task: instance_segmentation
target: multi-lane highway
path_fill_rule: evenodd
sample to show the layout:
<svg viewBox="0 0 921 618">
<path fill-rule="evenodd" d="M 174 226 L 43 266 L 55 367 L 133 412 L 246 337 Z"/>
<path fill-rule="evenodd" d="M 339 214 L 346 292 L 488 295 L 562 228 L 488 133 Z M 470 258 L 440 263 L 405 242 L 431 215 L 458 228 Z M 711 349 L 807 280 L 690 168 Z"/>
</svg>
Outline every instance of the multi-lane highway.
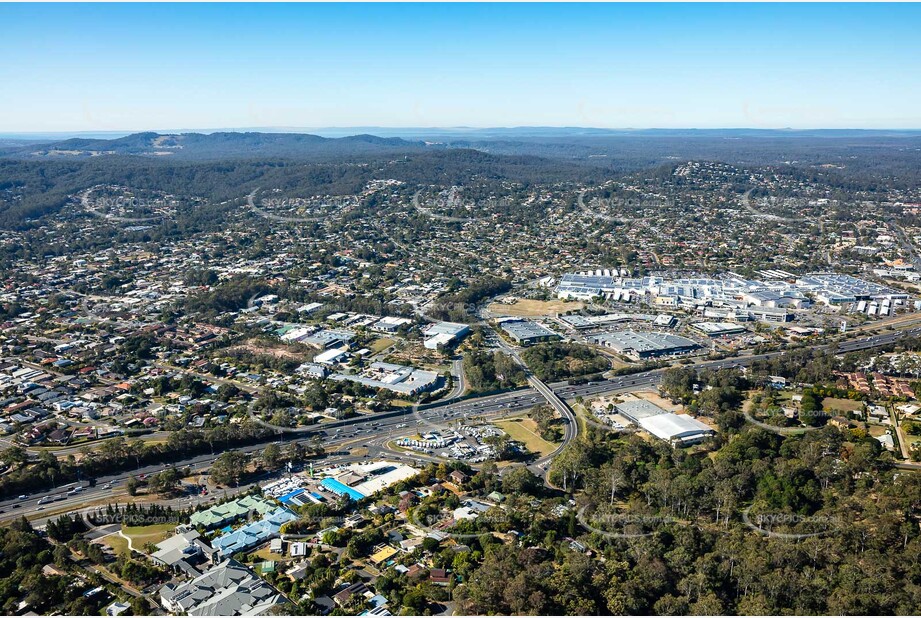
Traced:
<svg viewBox="0 0 921 618">
<path fill-rule="evenodd" d="M 446 426 L 452 421 L 474 417 L 493 416 L 527 410 L 546 399 L 546 395 L 533 387 L 482 397 L 457 400 L 413 409 L 409 408 L 326 423 L 291 437 L 299 441 L 308 441 L 318 435 L 331 453 L 330 460 L 349 457 L 347 453 L 335 450 L 349 444 L 374 444 L 374 454 L 387 452 L 384 446 L 388 439 L 399 437 L 407 427 L 428 423 L 434 426 Z M 24 500 L 14 497 L 0 500 L 0 519 L 9 519 L 22 514 L 33 517 L 40 516 L 45 510 L 59 512 L 65 507 L 75 510 L 107 499 L 130 477 L 145 474 L 149 475 L 165 469 L 165 464 L 156 464 L 96 478 L 96 485 L 73 495 L 67 495 L 67 489 L 52 489 L 31 494 Z M 664 368 L 630 375 L 620 376 L 579 385 L 570 385 L 564 382 L 546 385 L 555 396 L 564 400 L 616 392 L 638 390 L 659 384 Z M 921 335 L 921 327 L 897 332 L 881 334 L 824 346 L 842 353 L 884 346 L 904 337 Z M 785 350 L 696 363 L 693 367 L 714 369 L 745 366 L 785 354 Z M 173 462 L 176 467 L 189 467 L 195 472 L 205 471 L 217 457 L 209 453 Z M 266 444 L 276 441 L 291 442 L 288 437 L 282 435 L 268 438 L 261 443 L 240 447 L 240 452 L 251 453 L 263 450 Z M 37 503 L 44 496 L 61 496 L 65 499 L 39 507 Z M 406 454 L 406 459 L 422 459 L 414 454 Z M 574 418 L 568 425 L 578 431 Z"/>
</svg>

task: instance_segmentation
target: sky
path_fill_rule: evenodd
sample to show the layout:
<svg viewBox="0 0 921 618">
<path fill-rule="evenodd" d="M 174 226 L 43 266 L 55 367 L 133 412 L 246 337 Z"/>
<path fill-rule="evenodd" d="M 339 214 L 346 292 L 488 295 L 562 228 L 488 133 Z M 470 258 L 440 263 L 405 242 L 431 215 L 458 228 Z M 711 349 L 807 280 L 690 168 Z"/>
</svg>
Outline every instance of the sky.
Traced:
<svg viewBox="0 0 921 618">
<path fill-rule="evenodd" d="M 617 128 L 921 128 L 921 4 L 683 4 L 0 4 L 0 132 L 128 131 L 262 127 L 432 127 L 569 126 Z"/>
</svg>

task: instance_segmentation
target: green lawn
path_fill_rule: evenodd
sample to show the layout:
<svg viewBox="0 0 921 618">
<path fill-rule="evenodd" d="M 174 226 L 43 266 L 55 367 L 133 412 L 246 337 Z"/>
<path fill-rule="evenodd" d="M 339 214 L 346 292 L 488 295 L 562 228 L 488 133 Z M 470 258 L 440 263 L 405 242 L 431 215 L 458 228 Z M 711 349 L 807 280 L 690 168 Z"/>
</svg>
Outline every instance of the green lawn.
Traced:
<svg viewBox="0 0 921 618">
<path fill-rule="evenodd" d="M 176 524 L 157 524 L 146 526 L 123 526 L 122 533 L 132 539 L 133 546 L 136 551 L 143 551 L 147 543 L 157 544 L 169 537 L 175 528 Z"/>
<path fill-rule="evenodd" d="M 102 539 L 102 542 L 113 549 L 117 555 L 125 554 L 129 554 L 128 540 L 116 534 L 112 534 Z"/>
</svg>

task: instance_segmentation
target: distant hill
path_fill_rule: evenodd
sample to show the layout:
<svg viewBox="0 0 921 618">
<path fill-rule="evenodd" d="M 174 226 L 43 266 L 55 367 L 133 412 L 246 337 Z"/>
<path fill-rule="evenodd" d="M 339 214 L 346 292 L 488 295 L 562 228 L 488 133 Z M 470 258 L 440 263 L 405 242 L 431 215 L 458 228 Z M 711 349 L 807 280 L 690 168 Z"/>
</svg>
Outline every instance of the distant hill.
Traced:
<svg viewBox="0 0 921 618">
<path fill-rule="evenodd" d="M 238 132 L 164 134 L 145 132 L 112 139 L 78 138 L 4 148 L 0 156 L 30 159 L 89 157 L 122 155 L 190 160 L 216 160 L 234 158 L 268 158 L 329 159 L 382 154 L 414 152 L 432 148 L 421 142 L 392 137 L 384 138 L 371 135 L 356 135 L 338 138 L 326 138 L 311 134 Z"/>
<path fill-rule="evenodd" d="M 739 165 L 840 165 L 901 173 L 917 166 L 921 144 L 921 131 L 856 130 L 664 129 L 605 129 L 553 127 L 391 129 L 360 127 L 335 131 L 355 131 L 361 134 L 341 135 L 330 129 L 327 137 L 311 133 L 238 131 L 171 133 L 146 132 L 108 138 L 94 135 L 30 143 L 13 139 L 0 141 L 0 158 L 27 160 L 65 160 L 119 156 L 128 156 L 187 162 L 281 159 L 308 162 L 363 161 L 370 158 L 397 156 L 456 149 L 475 150 L 496 155 L 538 157 L 621 172 L 654 167 L 666 163 L 694 159 L 716 160 Z"/>
</svg>

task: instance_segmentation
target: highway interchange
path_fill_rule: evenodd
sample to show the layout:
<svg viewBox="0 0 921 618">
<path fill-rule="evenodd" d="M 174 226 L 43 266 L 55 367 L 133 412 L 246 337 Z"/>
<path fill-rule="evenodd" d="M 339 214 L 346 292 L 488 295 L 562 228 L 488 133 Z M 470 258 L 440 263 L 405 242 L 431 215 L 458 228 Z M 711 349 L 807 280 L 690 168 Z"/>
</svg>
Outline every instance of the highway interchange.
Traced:
<svg viewBox="0 0 921 618">
<path fill-rule="evenodd" d="M 454 400 L 440 404 L 409 408 L 325 423 L 319 428 L 311 428 L 292 436 L 281 433 L 262 442 L 240 447 L 236 450 L 246 453 L 260 452 L 269 442 L 306 442 L 319 435 L 327 449 L 328 454 L 320 460 L 324 465 L 354 461 L 367 457 L 383 456 L 420 462 L 435 459 L 421 454 L 390 450 L 387 443 L 401 435 L 403 428 L 425 426 L 442 429 L 451 422 L 476 417 L 490 417 L 523 411 L 550 397 L 538 387 L 533 386 L 482 397 Z M 59 488 L 33 493 L 23 500 L 16 497 L 0 500 L 0 519 L 8 520 L 23 515 L 39 521 L 45 513 L 85 510 L 88 505 L 104 503 L 108 497 L 124 496 L 124 483 L 133 476 L 154 474 L 166 468 L 167 464 L 155 464 L 96 478 L 96 485 L 73 494 L 68 493 L 68 488 Z M 609 393 L 639 390 L 659 384 L 664 368 L 576 385 L 560 382 L 547 385 L 550 395 L 563 401 Z M 864 337 L 826 346 L 842 353 L 885 346 L 907 336 L 919 336 L 921 328 L 913 328 L 900 331 Z M 768 353 L 697 362 L 692 366 L 699 370 L 748 366 L 758 361 L 784 355 L 786 350 Z M 191 469 L 193 474 L 205 472 L 220 453 L 206 453 L 168 464 Z M 575 437 L 578 428 L 573 418 L 569 418 L 563 445 Z M 350 445 L 367 447 L 367 454 L 353 455 L 346 450 Z M 190 506 L 189 498 L 166 501 L 174 506 Z M 59 496 L 60 500 L 39 506 L 38 501 L 47 496 Z M 205 501 L 214 498 L 214 494 L 191 499 L 197 501 Z"/>
</svg>

